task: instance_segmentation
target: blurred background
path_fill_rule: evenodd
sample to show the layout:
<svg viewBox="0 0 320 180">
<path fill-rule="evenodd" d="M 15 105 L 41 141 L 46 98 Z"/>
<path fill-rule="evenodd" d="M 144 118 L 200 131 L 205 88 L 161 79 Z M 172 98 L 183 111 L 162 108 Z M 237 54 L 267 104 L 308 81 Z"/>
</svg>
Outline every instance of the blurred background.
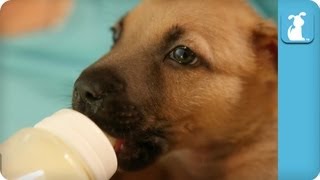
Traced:
<svg viewBox="0 0 320 180">
<path fill-rule="evenodd" d="M 109 51 L 112 43 L 112 39 L 110 29 L 118 19 L 137 4 L 140 0 L 11 0 L 2 7 L 0 13 L 0 143 L 10 136 L 11 134 L 24 127 L 31 127 L 38 121 L 60 109 L 71 107 L 71 97 L 74 82 L 82 70 Z M 277 21 L 277 0 L 251 0 L 250 2 L 257 11 L 263 16 Z"/>
</svg>

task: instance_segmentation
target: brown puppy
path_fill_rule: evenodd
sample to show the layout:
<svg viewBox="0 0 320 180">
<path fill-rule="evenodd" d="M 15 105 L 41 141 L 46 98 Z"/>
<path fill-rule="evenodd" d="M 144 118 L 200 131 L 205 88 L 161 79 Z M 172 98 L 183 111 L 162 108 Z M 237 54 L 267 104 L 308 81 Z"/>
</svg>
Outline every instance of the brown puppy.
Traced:
<svg viewBox="0 0 320 180">
<path fill-rule="evenodd" d="M 238 0 L 145 0 L 124 18 L 114 29 L 114 46 L 110 53 L 102 58 L 83 72 L 75 84 L 73 107 L 93 119 L 104 131 L 118 139 L 116 147 L 120 169 L 129 171 L 140 170 L 135 172 L 118 174 L 115 178 L 132 179 L 185 179 L 268 180 L 277 178 L 277 31 L 275 26 L 259 17 L 244 1 Z"/>
</svg>

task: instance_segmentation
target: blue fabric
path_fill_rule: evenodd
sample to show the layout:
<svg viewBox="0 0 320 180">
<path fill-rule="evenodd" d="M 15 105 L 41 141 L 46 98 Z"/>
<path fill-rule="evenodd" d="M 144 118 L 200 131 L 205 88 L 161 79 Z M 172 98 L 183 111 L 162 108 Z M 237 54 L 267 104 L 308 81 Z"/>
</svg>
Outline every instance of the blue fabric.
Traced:
<svg viewBox="0 0 320 180">
<path fill-rule="evenodd" d="M 29 127 L 43 118 L 59 109 L 71 106 L 71 94 L 74 81 L 83 69 L 107 52 L 111 46 L 112 38 L 109 32 L 110 27 L 123 15 L 136 4 L 138 0 L 120 0 L 113 1 L 105 0 L 74 0 L 75 4 L 68 18 L 58 26 L 24 36 L 13 38 L 0 38 L 0 143 L 11 134 L 24 127 Z"/>
<path fill-rule="evenodd" d="M 278 1 L 276 0 L 250 0 L 250 1 L 253 6 L 259 13 L 266 18 L 268 18 L 276 22 L 278 21 Z"/>
<path fill-rule="evenodd" d="M 110 49 L 111 43 L 111 34 L 108 30 L 118 19 L 136 4 L 139 0 L 75 0 L 75 4 L 72 11 L 67 19 L 57 27 L 15 38 L 0 38 L 0 141 L 1 142 L 11 134 L 24 127 L 29 127 L 46 116 L 62 108 L 71 106 L 71 96 L 74 81 L 83 69 L 103 55 Z M 255 7 L 265 15 L 274 13 L 269 10 L 274 9 L 274 5 L 267 3 L 261 4 L 254 1 Z"/>
</svg>

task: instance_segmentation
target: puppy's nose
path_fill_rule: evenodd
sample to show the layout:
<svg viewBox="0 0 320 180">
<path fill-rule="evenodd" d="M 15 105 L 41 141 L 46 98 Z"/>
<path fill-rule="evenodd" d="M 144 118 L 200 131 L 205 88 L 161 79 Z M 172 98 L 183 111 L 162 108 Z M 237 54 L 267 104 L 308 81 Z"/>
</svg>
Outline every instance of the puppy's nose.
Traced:
<svg viewBox="0 0 320 180">
<path fill-rule="evenodd" d="M 93 83 L 89 81 L 81 79 L 78 79 L 75 85 L 75 89 L 79 94 L 82 99 L 88 102 L 92 102 L 97 101 L 103 99 L 103 94 L 104 94 L 100 85 L 96 83 Z"/>
<path fill-rule="evenodd" d="M 105 72 L 103 73 L 93 71 L 89 73 L 84 72 L 81 75 L 78 79 L 75 84 L 75 91 L 79 94 L 80 98 L 86 102 L 91 103 L 92 103 L 109 98 L 115 97 L 122 93 L 124 90 L 124 83 L 117 78 L 114 74 Z"/>
</svg>

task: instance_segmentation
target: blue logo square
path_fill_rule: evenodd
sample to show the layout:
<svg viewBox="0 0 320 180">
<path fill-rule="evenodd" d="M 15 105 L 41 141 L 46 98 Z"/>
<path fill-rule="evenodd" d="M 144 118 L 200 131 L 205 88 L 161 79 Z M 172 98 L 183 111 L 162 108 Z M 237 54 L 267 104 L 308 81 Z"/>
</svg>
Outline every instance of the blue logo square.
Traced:
<svg viewBox="0 0 320 180">
<path fill-rule="evenodd" d="M 307 44 L 311 43 L 314 39 L 314 27 L 315 29 L 314 22 L 314 15 L 305 11 L 296 11 L 289 13 L 286 15 L 282 15 L 281 18 L 281 38 L 283 42 L 290 44 Z"/>
</svg>

